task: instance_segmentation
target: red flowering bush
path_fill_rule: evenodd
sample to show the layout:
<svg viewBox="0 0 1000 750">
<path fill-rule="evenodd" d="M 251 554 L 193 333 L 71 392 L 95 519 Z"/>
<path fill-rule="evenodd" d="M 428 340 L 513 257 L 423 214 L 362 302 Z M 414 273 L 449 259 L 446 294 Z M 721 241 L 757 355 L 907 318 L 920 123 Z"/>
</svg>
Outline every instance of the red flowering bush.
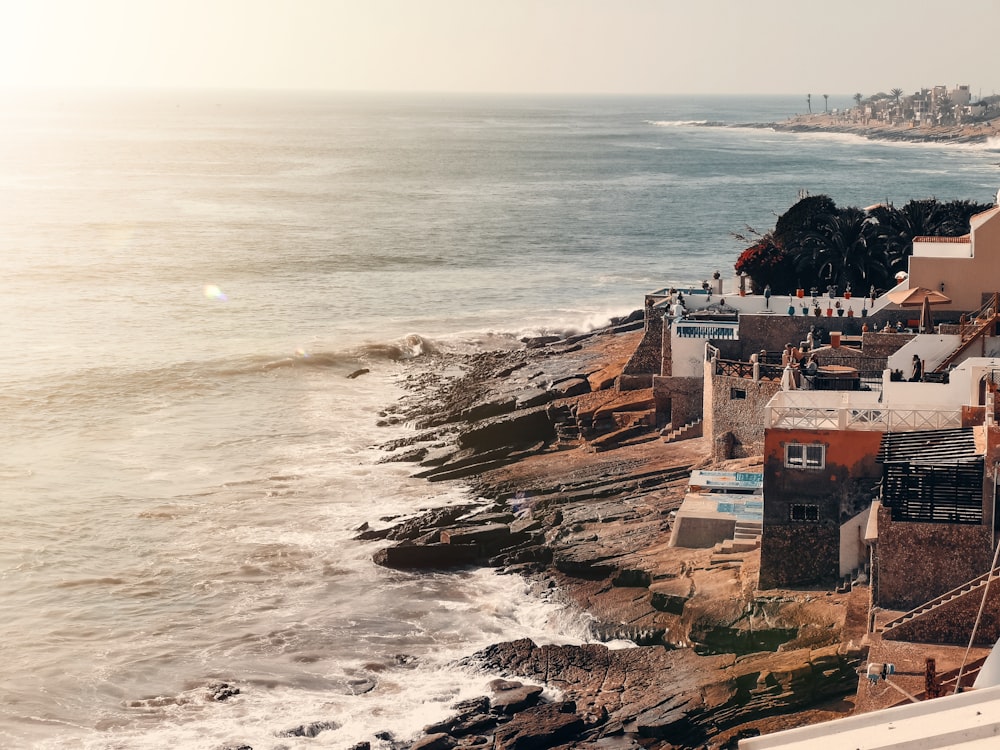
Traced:
<svg viewBox="0 0 1000 750">
<path fill-rule="evenodd" d="M 750 278 L 752 290 L 756 293 L 761 293 L 765 285 L 770 285 L 773 294 L 790 294 L 794 292 L 794 267 L 791 257 L 769 237 L 765 236 L 742 252 L 734 265 L 737 274 L 745 274 Z"/>
</svg>

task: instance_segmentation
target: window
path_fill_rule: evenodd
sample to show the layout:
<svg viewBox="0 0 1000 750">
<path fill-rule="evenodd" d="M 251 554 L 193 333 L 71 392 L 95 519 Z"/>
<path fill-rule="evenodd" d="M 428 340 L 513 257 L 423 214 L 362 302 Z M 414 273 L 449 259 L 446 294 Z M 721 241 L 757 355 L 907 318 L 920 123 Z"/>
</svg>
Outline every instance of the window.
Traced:
<svg viewBox="0 0 1000 750">
<path fill-rule="evenodd" d="M 811 445 L 793 443 L 785 445 L 785 467 L 794 468 L 821 469 L 825 467 L 825 453 L 826 445 L 816 444 Z"/>
<path fill-rule="evenodd" d="M 819 509 L 817 505 L 801 504 L 792 504 L 789 509 L 789 516 L 791 521 L 810 522 L 817 522 L 819 519 Z"/>
<path fill-rule="evenodd" d="M 739 400 L 746 399 L 746 390 L 737 388 L 731 388 L 730 399 L 733 400 Z"/>
</svg>

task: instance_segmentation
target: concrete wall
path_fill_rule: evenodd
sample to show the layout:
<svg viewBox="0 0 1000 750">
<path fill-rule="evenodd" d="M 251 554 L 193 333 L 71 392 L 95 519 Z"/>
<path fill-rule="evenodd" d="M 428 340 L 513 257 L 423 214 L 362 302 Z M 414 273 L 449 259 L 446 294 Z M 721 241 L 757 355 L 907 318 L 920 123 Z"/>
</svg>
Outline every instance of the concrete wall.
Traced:
<svg viewBox="0 0 1000 750">
<path fill-rule="evenodd" d="M 686 516 L 679 513 L 675 518 L 674 525 L 669 546 L 673 547 L 696 548 L 708 548 L 733 537 L 735 529 L 735 519 L 723 517 Z"/>
<path fill-rule="evenodd" d="M 992 559 L 992 535 L 989 527 L 966 525 L 905 522 L 892 522 L 890 508 L 881 507 L 878 516 L 878 539 L 876 549 L 876 577 L 875 605 L 892 609 L 910 610 L 972 579 L 988 570 Z"/>
<path fill-rule="evenodd" d="M 974 255 L 968 258 L 911 256 L 909 263 L 909 285 L 938 290 L 944 283 L 944 293 L 953 300 L 951 305 L 935 306 L 934 310 L 971 312 L 980 309 L 983 303 L 983 294 L 995 292 L 1000 285 L 1000 211 L 993 209 L 972 219 L 972 244 L 970 250 Z"/>
<path fill-rule="evenodd" d="M 868 558 L 868 550 L 865 540 L 865 533 L 871 513 L 871 506 L 870 506 L 840 526 L 840 565 L 839 572 L 841 576 L 846 576 L 865 564 Z"/>
<path fill-rule="evenodd" d="M 671 335 L 669 345 L 664 342 L 664 358 L 670 356 L 670 368 L 666 370 L 666 363 L 660 374 L 687 377 L 702 377 L 702 368 L 705 358 L 706 344 L 710 340 L 701 338 L 686 338 Z"/>
</svg>

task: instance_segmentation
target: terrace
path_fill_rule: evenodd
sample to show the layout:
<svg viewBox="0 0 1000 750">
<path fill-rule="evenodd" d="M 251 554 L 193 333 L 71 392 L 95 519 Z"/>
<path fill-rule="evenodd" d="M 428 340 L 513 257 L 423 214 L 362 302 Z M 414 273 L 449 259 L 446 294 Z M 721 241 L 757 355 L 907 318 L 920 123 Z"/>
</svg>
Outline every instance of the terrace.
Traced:
<svg viewBox="0 0 1000 750">
<path fill-rule="evenodd" d="M 882 403 L 882 394 L 874 391 L 778 391 L 764 409 L 765 428 L 832 430 L 855 430 L 893 432 L 962 428 L 962 412 L 953 406 L 905 405 L 889 405 Z"/>
</svg>

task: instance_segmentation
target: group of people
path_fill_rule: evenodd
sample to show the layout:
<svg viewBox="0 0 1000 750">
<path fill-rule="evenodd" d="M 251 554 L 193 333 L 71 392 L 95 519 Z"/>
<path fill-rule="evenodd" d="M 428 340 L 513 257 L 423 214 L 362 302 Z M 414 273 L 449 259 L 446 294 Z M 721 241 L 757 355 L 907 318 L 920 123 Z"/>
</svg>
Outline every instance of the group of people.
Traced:
<svg viewBox="0 0 1000 750">
<path fill-rule="evenodd" d="M 819 366 L 811 350 L 804 353 L 797 347 L 788 342 L 782 353 L 782 366 L 786 369 L 783 378 L 789 388 L 796 388 L 801 386 L 803 379 L 808 386 L 818 371 Z"/>
</svg>

